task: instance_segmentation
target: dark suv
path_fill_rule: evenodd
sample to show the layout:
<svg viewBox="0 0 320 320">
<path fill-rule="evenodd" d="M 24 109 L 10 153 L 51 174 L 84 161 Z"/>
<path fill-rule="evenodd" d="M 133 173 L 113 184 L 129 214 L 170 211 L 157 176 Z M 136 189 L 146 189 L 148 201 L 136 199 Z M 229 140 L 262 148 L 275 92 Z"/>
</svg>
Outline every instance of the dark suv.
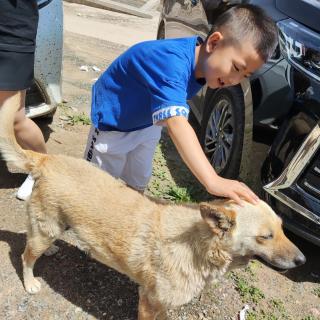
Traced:
<svg viewBox="0 0 320 320">
<path fill-rule="evenodd" d="M 315 243 L 320 245 L 320 129 L 318 124 L 320 112 L 320 1 L 312 0 L 266 0 L 244 1 L 200 0 L 163 0 L 158 31 L 158 39 L 172 37 L 182 37 L 196 34 L 204 38 L 219 14 L 235 3 L 252 3 L 263 7 L 279 26 L 279 46 L 270 60 L 256 73 L 237 86 L 212 90 L 205 87 L 189 103 L 192 111 L 190 120 L 199 126 L 198 134 L 200 142 L 208 158 L 220 175 L 232 178 L 240 177 L 245 180 L 249 176 L 258 177 L 264 185 L 266 199 L 283 218 L 285 225 L 294 232 Z M 256 131 L 262 132 L 262 136 L 266 136 L 271 149 L 264 156 L 262 170 L 252 170 L 252 164 L 255 159 L 251 146 Z M 223 133 L 220 138 L 218 131 Z"/>
<path fill-rule="evenodd" d="M 277 22 L 279 30 L 279 41 L 281 53 L 285 57 L 289 64 L 287 72 L 288 81 L 293 93 L 293 103 L 290 111 L 281 125 L 262 169 L 262 180 L 267 184 L 264 188 L 269 202 L 282 216 L 287 228 L 320 246 L 320 129 L 319 125 L 320 111 L 320 2 L 307 0 L 277 0 L 272 2 L 272 11 L 277 10 L 287 17 Z"/>
</svg>

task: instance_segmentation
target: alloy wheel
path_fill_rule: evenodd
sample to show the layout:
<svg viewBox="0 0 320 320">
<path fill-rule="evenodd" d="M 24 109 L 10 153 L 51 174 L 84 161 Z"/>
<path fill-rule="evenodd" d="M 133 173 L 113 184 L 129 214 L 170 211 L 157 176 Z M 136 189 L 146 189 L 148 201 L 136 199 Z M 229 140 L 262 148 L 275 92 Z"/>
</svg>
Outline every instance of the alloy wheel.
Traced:
<svg viewBox="0 0 320 320">
<path fill-rule="evenodd" d="M 212 165 L 215 169 L 217 173 L 221 173 L 221 172 L 226 166 L 231 155 L 232 144 L 234 136 L 234 118 L 232 112 L 232 108 L 230 100 L 222 98 L 213 108 L 207 124 L 205 135 L 204 148 L 205 153 Z"/>
</svg>

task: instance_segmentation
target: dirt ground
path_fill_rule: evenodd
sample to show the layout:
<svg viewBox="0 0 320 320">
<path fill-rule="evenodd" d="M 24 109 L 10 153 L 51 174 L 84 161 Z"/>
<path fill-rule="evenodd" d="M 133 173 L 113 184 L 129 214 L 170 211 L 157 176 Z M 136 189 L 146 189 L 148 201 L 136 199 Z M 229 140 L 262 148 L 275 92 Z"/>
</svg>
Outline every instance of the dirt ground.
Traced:
<svg viewBox="0 0 320 320">
<path fill-rule="evenodd" d="M 42 284 L 42 291 L 33 297 L 25 292 L 21 280 L 22 275 L 20 256 L 25 246 L 25 203 L 15 199 L 15 190 L 26 176 L 20 173 L 10 174 L 4 163 L 0 163 L 0 251 L 1 261 L 0 284 L 0 319 L 58 319 L 103 319 L 126 320 L 136 319 L 137 307 L 137 286 L 126 277 L 89 258 L 76 247 L 72 234 L 68 231 L 58 243 L 60 250 L 54 257 L 41 257 L 35 266 L 35 272 Z M 304 266 L 283 274 L 278 273 L 266 267 L 259 262 L 253 262 L 247 269 L 229 274 L 220 285 L 209 288 L 189 304 L 169 313 L 169 318 L 173 320 L 205 319 L 210 320 L 237 319 L 239 312 L 246 303 L 250 306 L 247 320 L 260 319 L 274 320 L 278 319 L 307 320 L 320 319 L 320 268 L 319 249 L 301 240 L 291 236 L 306 255 L 308 260 Z M 107 35 L 102 39 L 87 31 L 81 30 L 81 20 L 87 28 L 91 21 L 96 25 L 103 22 L 118 26 L 125 26 L 137 35 L 148 38 L 151 31 L 156 32 L 156 17 L 153 21 L 65 3 L 65 21 L 75 21 L 78 25 L 78 33 L 70 24 L 65 33 L 63 83 L 64 101 L 52 120 L 44 119 L 37 121 L 44 133 L 49 153 L 59 153 L 82 157 L 87 135 L 89 128 L 88 121 L 91 83 L 101 74 L 89 68 L 94 65 L 103 70 L 115 58 L 127 48 L 127 40 L 114 42 L 107 39 Z M 171 200 L 198 201 L 209 198 L 182 163 L 165 132 L 155 156 L 153 176 L 147 193 Z M 89 65 L 88 72 L 80 71 L 81 65 Z M 257 151 L 265 150 L 266 146 L 255 144 Z M 144 33 L 147 25 L 149 29 Z"/>
</svg>

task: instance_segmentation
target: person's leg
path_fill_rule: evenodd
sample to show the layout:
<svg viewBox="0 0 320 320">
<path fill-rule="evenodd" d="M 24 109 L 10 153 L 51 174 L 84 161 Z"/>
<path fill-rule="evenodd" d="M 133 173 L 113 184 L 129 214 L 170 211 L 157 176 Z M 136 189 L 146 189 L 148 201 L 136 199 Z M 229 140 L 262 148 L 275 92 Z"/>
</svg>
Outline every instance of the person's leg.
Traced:
<svg viewBox="0 0 320 320">
<path fill-rule="evenodd" d="M 22 148 L 42 153 L 46 153 L 46 147 L 44 138 L 42 133 L 39 127 L 30 119 L 26 117 L 25 112 L 25 100 L 26 90 L 19 91 L 0 91 L 0 108 L 6 104 L 9 104 L 13 108 L 19 104 L 19 109 L 15 116 L 14 122 L 14 126 L 15 134 L 17 141 Z"/>
<path fill-rule="evenodd" d="M 26 117 L 25 112 L 25 101 L 26 91 L 24 90 L 18 92 L 20 103 L 20 107 L 15 117 L 14 125 L 15 135 L 19 144 L 25 149 L 32 150 L 41 153 L 47 153 L 44 137 L 40 129 L 34 121 Z"/>
<path fill-rule="evenodd" d="M 159 141 L 161 134 L 161 127 L 157 126 L 153 126 L 141 130 L 140 137 L 140 142 L 133 150 L 128 153 L 127 159 L 121 178 L 130 186 L 135 189 L 139 191 L 144 191 L 151 177 L 152 173 L 152 165 L 155 149 Z"/>
<path fill-rule="evenodd" d="M 18 110 L 14 120 L 14 128 L 17 140 L 22 148 L 40 152 L 46 152 L 44 139 L 40 130 L 33 121 L 25 117 L 25 99 L 26 89 L 32 86 L 34 79 L 34 57 L 38 19 L 38 8 L 36 0 L 30 0 L 28 1 L 15 1 L 14 5 L 11 1 L 0 1 L 0 41 L 1 45 L 0 52 L 0 108 L 5 104 Z M 17 197 L 25 201 L 31 194 L 34 180 L 30 176 L 18 191 Z"/>
<path fill-rule="evenodd" d="M 40 129 L 33 121 L 25 116 L 25 98 L 26 90 L 19 91 L 0 91 L 0 109 L 7 104 L 14 108 L 18 108 L 14 121 L 14 126 L 15 134 L 17 141 L 22 148 L 31 150 L 42 153 L 46 153 L 46 148 L 44 138 Z M 31 194 L 34 182 L 31 176 L 29 175 L 23 184 L 22 184 L 17 193 L 17 197 L 22 200 L 26 200 Z"/>
</svg>

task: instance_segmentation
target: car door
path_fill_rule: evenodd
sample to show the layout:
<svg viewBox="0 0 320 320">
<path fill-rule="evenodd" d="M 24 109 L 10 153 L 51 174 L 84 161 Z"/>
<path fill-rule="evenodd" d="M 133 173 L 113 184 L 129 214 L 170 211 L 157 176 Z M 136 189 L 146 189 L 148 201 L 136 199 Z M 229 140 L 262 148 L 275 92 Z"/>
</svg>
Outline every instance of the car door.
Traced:
<svg viewBox="0 0 320 320">
<path fill-rule="evenodd" d="M 165 33 L 166 38 L 187 37 L 187 36 L 198 35 L 205 37 L 208 31 L 208 23 L 204 8 L 201 0 L 168 0 L 164 2 L 164 12 L 166 23 L 165 29 L 166 35 Z"/>
</svg>

